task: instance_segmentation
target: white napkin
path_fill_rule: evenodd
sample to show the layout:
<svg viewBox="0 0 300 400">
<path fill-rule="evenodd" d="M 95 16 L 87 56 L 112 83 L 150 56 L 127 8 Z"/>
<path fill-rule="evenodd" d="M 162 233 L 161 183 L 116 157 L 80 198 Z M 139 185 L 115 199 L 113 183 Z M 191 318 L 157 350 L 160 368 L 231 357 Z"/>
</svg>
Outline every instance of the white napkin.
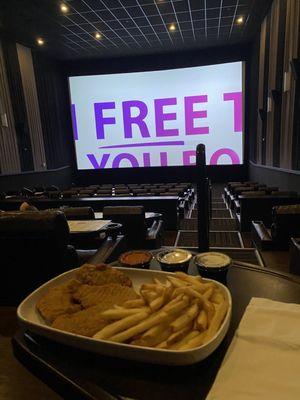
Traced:
<svg viewBox="0 0 300 400">
<path fill-rule="evenodd" d="M 215 381 L 208 395 L 206 400 L 300 400 L 300 305 L 284 303 L 262 298 L 252 298 L 246 310 L 224 359 Z"/>
</svg>

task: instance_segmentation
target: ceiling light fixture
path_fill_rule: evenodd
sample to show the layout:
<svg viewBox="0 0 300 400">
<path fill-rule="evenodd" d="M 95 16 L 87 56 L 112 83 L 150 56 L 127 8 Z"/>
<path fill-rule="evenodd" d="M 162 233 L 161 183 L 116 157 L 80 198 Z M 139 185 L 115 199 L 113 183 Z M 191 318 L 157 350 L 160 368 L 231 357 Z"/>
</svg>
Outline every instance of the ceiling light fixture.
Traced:
<svg viewBox="0 0 300 400">
<path fill-rule="evenodd" d="M 238 18 L 237 18 L 236 22 L 238 22 L 236 23 L 240 25 L 243 24 L 244 20 L 244 17 L 242 16 Z"/>
<path fill-rule="evenodd" d="M 43 46 L 45 43 L 43 39 L 41 38 L 39 38 L 36 40 L 38 45 L 41 46 Z"/>
<path fill-rule="evenodd" d="M 173 23 L 169 25 L 169 31 L 175 31 L 176 29 L 176 25 Z"/>
<path fill-rule="evenodd" d="M 67 13 L 69 11 L 69 7 L 65 4 L 63 2 L 60 6 L 60 10 L 64 13 Z"/>
<path fill-rule="evenodd" d="M 95 38 L 97 39 L 101 39 L 102 37 L 102 35 L 98 32 L 95 33 Z"/>
</svg>

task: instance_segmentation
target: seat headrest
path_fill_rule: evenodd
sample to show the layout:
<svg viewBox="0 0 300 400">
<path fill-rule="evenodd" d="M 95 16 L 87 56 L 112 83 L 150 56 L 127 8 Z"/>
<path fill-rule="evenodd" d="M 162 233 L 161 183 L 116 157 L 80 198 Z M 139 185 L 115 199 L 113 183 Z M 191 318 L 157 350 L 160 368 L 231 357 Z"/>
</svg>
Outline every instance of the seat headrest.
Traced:
<svg viewBox="0 0 300 400">
<path fill-rule="evenodd" d="M 295 215 L 299 215 L 300 213 L 300 204 L 295 204 L 297 205 L 289 205 L 275 206 L 273 209 L 274 213 L 279 214 L 283 214 L 288 215 L 292 214 Z"/>
<path fill-rule="evenodd" d="M 103 208 L 103 215 L 118 215 L 122 214 L 122 215 L 126 214 L 135 215 L 144 215 L 145 213 L 144 207 L 142 206 L 107 206 Z"/>
<path fill-rule="evenodd" d="M 54 211 L 49 210 L 45 211 L 9 212 L 0 213 L 0 233 L 26 233 L 31 232 L 40 233 L 53 231 L 57 231 L 64 232 L 64 234 L 69 235 L 69 229 L 67 221 L 65 215 L 60 211 Z"/>
<path fill-rule="evenodd" d="M 60 209 L 64 212 L 64 213 L 68 220 L 69 219 L 75 218 L 80 219 L 95 219 L 95 215 L 94 211 L 92 207 L 64 207 Z"/>
</svg>

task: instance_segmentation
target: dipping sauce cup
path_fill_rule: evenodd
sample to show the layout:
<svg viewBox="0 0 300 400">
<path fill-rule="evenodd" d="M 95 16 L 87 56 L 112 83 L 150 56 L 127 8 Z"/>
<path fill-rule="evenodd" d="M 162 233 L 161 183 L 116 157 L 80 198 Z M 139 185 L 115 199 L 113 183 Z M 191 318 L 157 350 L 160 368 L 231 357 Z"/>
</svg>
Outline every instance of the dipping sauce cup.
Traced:
<svg viewBox="0 0 300 400">
<path fill-rule="evenodd" d="M 122 254 L 119 258 L 119 263 L 124 267 L 130 268 L 134 268 L 149 269 L 150 263 L 153 257 L 151 253 L 147 251 L 140 250 L 136 250 L 134 251 L 130 251 Z"/>
<path fill-rule="evenodd" d="M 181 271 L 187 273 L 187 272 L 192 255 L 190 252 L 182 249 L 166 249 L 156 254 L 156 258 L 160 265 L 162 270 L 169 272 Z"/>
<path fill-rule="evenodd" d="M 194 258 L 194 263 L 196 264 L 199 273 L 202 277 L 212 279 L 223 282 L 226 280 L 228 269 L 232 263 L 232 261 L 230 257 L 223 253 L 215 252 L 206 252 L 197 254 Z"/>
</svg>

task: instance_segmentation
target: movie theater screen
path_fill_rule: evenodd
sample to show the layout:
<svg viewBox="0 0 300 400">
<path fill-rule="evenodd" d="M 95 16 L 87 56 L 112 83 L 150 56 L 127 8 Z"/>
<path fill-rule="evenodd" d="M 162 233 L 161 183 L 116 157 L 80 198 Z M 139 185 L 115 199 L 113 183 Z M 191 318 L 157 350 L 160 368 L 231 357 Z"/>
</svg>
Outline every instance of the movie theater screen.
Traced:
<svg viewBox="0 0 300 400">
<path fill-rule="evenodd" d="M 243 120 L 243 62 L 234 62 L 221 64 L 177 69 L 145 72 L 69 77 L 71 111 L 78 170 L 97 169 L 149 167 L 186 166 L 195 165 L 195 150 L 197 144 L 204 143 L 206 147 L 206 164 L 211 165 L 243 164 L 243 139 L 244 135 Z"/>
</svg>

